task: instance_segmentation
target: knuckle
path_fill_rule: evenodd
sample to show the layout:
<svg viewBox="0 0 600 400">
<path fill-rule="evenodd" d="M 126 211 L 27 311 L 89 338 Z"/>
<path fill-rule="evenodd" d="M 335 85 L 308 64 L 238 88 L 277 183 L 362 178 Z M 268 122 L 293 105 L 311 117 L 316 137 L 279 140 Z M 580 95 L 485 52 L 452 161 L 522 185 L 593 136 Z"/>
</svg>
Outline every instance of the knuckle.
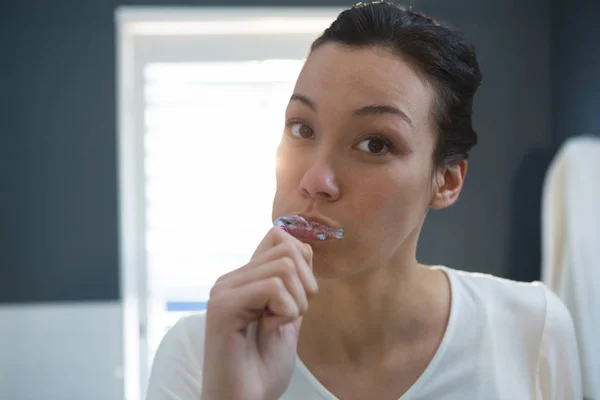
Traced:
<svg viewBox="0 0 600 400">
<path fill-rule="evenodd" d="M 299 315 L 303 315 L 307 313 L 308 309 L 308 306 L 303 304 L 298 307 L 299 313 Z"/>
<path fill-rule="evenodd" d="M 304 245 L 300 242 L 299 244 L 291 242 L 290 244 L 289 242 L 285 244 L 283 252 L 284 255 L 292 259 L 300 259 L 303 257 L 303 253 L 300 246 Z"/>
<path fill-rule="evenodd" d="M 298 307 L 301 314 L 303 314 L 307 312 L 308 310 L 308 303 L 307 299 L 303 297 L 298 303 Z"/>
<path fill-rule="evenodd" d="M 211 289 L 209 293 L 209 299 L 212 299 L 218 297 L 222 289 L 222 288 L 218 281 L 217 281 L 213 287 Z"/>
<path fill-rule="evenodd" d="M 283 238 L 285 237 L 285 233 L 283 229 L 279 227 L 275 226 L 272 226 L 269 231 L 269 234 L 274 236 L 278 238 Z"/>
<path fill-rule="evenodd" d="M 281 293 L 285 290 L 285 286 L 282 281 L 279 277 L 273 277 L 269 279 L 269 289 L 270 289 L 272 293 L 277 294 Z"/>
<path fill-rule="evenodd" d="M 209 299 L 206 312 L 207 312 L 207 318 L 211 318 L 213 316 L 218 316 L 222 314 L 223 313 L 224 303 L 219 296 L 215 296 L 217 297 L 211 298 Z"/>
<path fill-rule="evenodd" d="M 292 277 L 296 275 L 296 266 L 294 261 L 291 257 L 285 256 L 281 258 L 281 262 L 282 274 L 286 277 Z"/>
<path fill-rule="evenodd" d="M 225 276 L 221 276 L 219 277 L 215 280 L 215 281 L 213 285 L 214 288 L 214 286 L 218 286 L 222 285 L 222 284 L 225 280 Z"/>
<path fill-rule="evenodd" d="M 282 246 L 283 250 L 285 253 L 290 255 L 294 253 L 294 251 L 295 247 L 293 242 L 289 241 L 284 241 L 286 242 L 283 242 L 281 246 Z"/>
<path fill-rule="evenodd" d="M 313 252 L 313 250 L 311 246 L 307 244 L 304 244 L 304 253 L 310 258 L 312 258 Z"/>
<path fill-rule="evenodd" d="M 307 244 L 297 240 L 297 241 L 289 243 L 289 248 L 290 254 L 294 254 L 300 256 L 300 257 L 304 257 L 307 255 L 312 253 L 312 248 Z"/>
<path fill-rule="evenodd" d="M 227 273 L 218 277 L 213 286 L 213 288 L 217 287 L 219 288 L 223 287 L 228 278 L 233 271 L 228 273 Z"/>
</svg>

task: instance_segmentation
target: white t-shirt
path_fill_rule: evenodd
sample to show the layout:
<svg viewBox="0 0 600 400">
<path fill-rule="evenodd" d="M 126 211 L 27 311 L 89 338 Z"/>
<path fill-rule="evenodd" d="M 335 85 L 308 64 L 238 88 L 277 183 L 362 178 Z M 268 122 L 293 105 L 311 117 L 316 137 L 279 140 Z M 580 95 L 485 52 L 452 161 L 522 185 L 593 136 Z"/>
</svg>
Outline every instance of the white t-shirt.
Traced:
<svg viewBox="0 0 600 400">
<path fill-rule="evenodd" d="M 569 313 L 561 301 L 542 283 L 520 283 L 483 274 L 465 272 L 436 266 L 446 272 L 450 282 L 452 298 L 449 322 L 441 344 L 426 369 L 400 400 L 463 400 L 467 399 L 498 400 L 582 400 L 580 365 L 573 324 Z M 147 400 L 199 400 L 201 392 L 205 317 L 204 313 L 181 319 L 165 336 L 155 357 L 147 394 Z M 337 399 L 311 373 L 297 356 L 295 370 L 288 388 L 281 400 Z"/>
</svg>

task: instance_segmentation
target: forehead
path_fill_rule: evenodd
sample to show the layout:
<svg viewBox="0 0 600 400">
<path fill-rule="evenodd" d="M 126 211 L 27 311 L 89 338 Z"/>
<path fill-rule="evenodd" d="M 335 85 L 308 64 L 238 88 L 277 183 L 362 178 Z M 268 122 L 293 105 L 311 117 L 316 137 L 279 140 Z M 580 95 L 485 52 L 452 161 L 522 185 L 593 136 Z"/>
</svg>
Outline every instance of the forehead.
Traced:
<svg viewBox="0 0 600 400">
<path fill-rule="evenodd" d="M 298 78 L 295 91 L 312 98 L 320 106 L 355 107 L 359 107 L 368 104 L 393 104 L 405 110 L 415 122 L 423 118 L 427 118 L 431 96 L 429 88 L 415 72 L 411 64 L 398 55 L 384 48 L 353 48 L 334 43 L 327 43 L 313 51 L 307 60 Z"/>
</svg>

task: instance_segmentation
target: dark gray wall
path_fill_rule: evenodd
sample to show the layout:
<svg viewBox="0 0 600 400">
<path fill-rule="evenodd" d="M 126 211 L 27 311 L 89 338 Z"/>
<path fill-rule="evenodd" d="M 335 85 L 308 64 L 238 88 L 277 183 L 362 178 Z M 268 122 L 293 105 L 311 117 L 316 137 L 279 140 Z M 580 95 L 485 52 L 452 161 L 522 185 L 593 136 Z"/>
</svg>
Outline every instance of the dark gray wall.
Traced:
<svg viewBox="0 0 600 400">
<path fill-rule="evenodd" d="M 583 134 L 591 134 L 600 135 L 600 79 L 597 74 L 600 69 L 600 27 L 597 23 L 597 17 L 600 13 L 600 2 L 584 0 L 551 0 L 551 46 L 552 50 L 551 65 L 552 78 L 551 137 L 546 145 L 532 148 L 520 162 L 513 180 L 511 205 L 512 235 L 510 239 L 509 253 L 508 276 L 515 279 L 526 280 L 539 279 L 540 252 L 540 211 L 542 186 L 547 168 L 560 147 L 568 138 Z"/>
<path fill-rule="evenodd" d="M 16 0 L 0 6 L 1 57 L 0 188 L 0 302 L 64 301 L 118 299 L 119 293 L 115 98 L 115 56 L 114 9 L 122 3 L 115 0 L 58 0 L 52 1 Z M 419 253 L 425 262 L 446 264 L 455 268 L 488 272 L 503 276 L 526 278 L 537 276 L 539 221 L 515 217 L 515 211 L 524 208 L 514 188 L 539 186 L 539 177 L 519 175 L 519 169 L 532 151 L 549 145 L 552 140 L 552 31 L 551 0 L 507 1 L 458 0 L 424 0 L 413 2 L 415 8 L 452 22 L 475 41 L 484 74 L 484 84 L 476 101 L 475 126 L 480 135 L 480 143 L 473 154 L 465 190 L 458 205 L 450 210 L 431 214 L 425 228 Z M 216 1 L 147 1 L 129 1 L 127 5 L 250 5 L 242 0 Z M 251 2 L 256 5 L 349 5 L 348 1 L 296 1 L 272 0 Z M 521 232 L 528 241 L 522 248 L 514 244 L 515 232 Z"/>
<path fill-rule="evenodd" d="M 584 133 L 600 135 L 600 25 L 597 20 L 600 15 L 600 2 L 584 0 L 553 0 L 553 43 L 554 47 L 553 62 L 555 72 L 553 104 L 554 126 L 554 136 L 559 142 L 566 138 Z"/>
<path fill-rule="evenodd" d="M 461 28 L 475 43 L 484 77 L 482 86 L 476 98 L 474 124 L 479 136 L 479 143 L 472 154 L 465 187 L 460 200 L 452 209 L 431 213 L 423 234 L 420 251 L 421 259 L 430 263 L 442 263 L 458 269 L 484 272 L 519 280 L 539 279 L 540 254 L 539 247 L 540 226 L 539 207 L 542 177 L 526 166 L 531 155 L 548 146 L 551 139 L 551 95 L 552 85 L 551 6 L 549 1 L 542 0 L 516 1 L 431 1 L 418 1 L 418 8 L 447 20 Z"/>
</svg>

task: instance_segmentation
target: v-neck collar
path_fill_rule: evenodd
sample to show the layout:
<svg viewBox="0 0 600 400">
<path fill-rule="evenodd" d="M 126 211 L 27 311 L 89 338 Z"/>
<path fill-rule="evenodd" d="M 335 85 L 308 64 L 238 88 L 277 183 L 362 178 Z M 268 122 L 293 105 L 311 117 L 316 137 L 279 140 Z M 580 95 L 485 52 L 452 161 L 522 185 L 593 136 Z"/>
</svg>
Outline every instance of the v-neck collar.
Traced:
<svg viewBox="0 0 600 400">
<path fill-rule="evenodd" d="M 450 287 L 451 299 L 450 312 L 447 325 L 441 342 L 432 358 L 425 369 L 419 377 L 403 395 L 398 400 L 412 400 L 417 394 L 419 390 L 427 381 L 433 373 L 442 358 L 448 347 L 455 329 L 460 298 L 458 291 L 456 289 L 456 283 L 455 278 L 451 269 L 444 266 L 433 266 L 429 268 L 442 270 L 446 275 L 448 279 Z M 340 400 L 332 393 L 314 376 L 303 362 L 297 354 L 296 359 L 296 367 L 305 377 L 313 388 L 321 395 L 324 400 Z"/>
</svg>

